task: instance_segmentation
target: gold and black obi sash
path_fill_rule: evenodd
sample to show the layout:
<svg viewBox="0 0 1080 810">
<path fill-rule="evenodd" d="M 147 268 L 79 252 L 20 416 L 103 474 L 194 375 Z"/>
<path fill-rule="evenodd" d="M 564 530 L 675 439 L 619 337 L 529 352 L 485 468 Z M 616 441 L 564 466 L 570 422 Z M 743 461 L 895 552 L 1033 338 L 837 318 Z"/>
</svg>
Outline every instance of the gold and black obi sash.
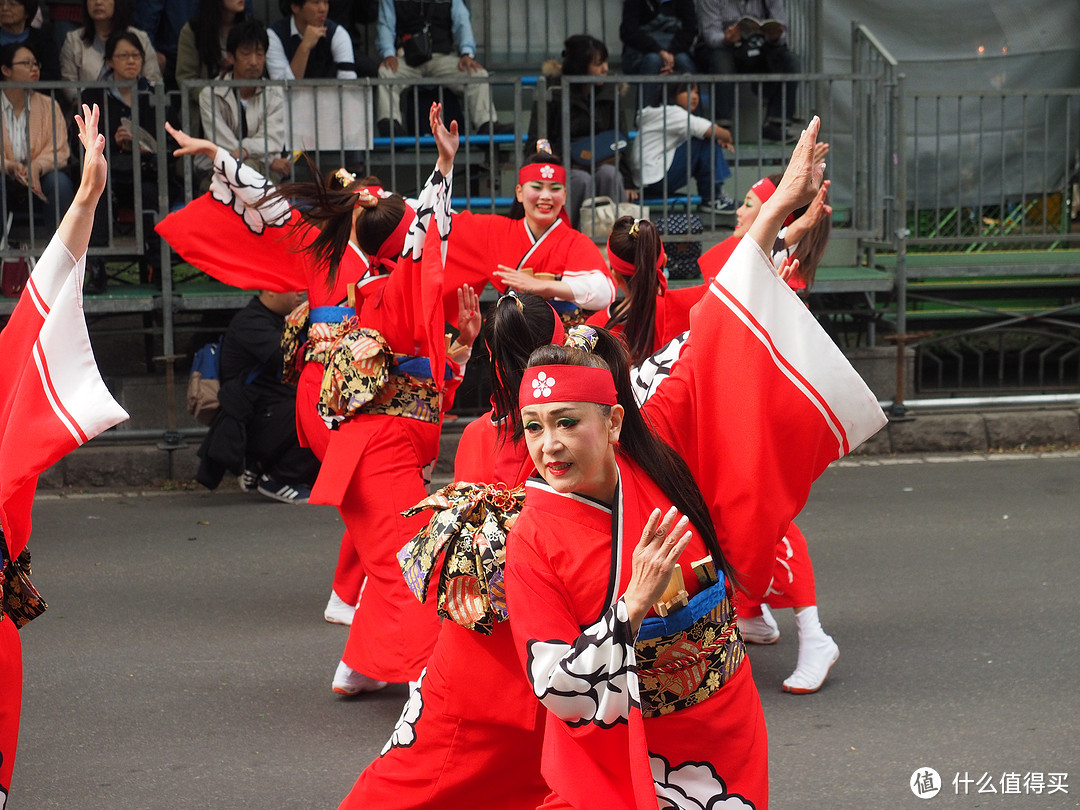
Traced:
<svg viewBox="0 0 1080 810">
<path fill-rule="evenodd" d="M 326 420 L 341 421 L 357 414 L 384 414 L 435 423 L 440 421 L 440 392 L 428 366 L 419 371 L 409 362 L 410 372 L 401 371 L 412 358 L 395 354 L 378 331 L 360 326 L 355 310 L 345 307 L 320 307 L 312 310 L 304 356 L 306 361 L 320 363 L 324 368 L 318 412 Z M 320 314 L 332 310 L 340 319 L 321 319 Z"/>
<path fill-rule="evenodd" d="M 15 560 L 9 559 L 2 531 L 0 531 L 0 621 L 9 616 L 17 628 L 21 628 L 46 610 L 47 604 L 30 581 L 31 569 L 31 560 L 29 551 L 25 548 Z"/>
<path fill-rule="evenodd" d="M 734 611 L 721 582 L 695 595 L 686 606 L 674 611 L 664 618 L 650 617 L 643 622 L 635 645 L 640 686 L 642 714 L 646 717 L 655 717 L 690 707 L 706 700 L 730 680 L 745 656 L 745 649 Z"/>
</svg>

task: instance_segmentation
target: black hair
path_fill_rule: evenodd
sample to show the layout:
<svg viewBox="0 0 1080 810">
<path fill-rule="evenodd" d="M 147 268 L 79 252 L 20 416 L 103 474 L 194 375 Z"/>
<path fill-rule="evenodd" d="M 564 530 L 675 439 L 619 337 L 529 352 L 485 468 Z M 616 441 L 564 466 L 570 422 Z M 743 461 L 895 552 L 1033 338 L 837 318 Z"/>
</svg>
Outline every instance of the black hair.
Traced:
<svg viewBox="0 0 1080 810">
<path fill-rule="evenodd" d="M 660 290 L 656 264 L 662 249 L 662 242 L 656 226 L 649 220 L 640 220 L 627 216 L 618 218 L 613 227 L 608 242 L 609 252 L 634 265 L 634 274 L 627 280 L 628 294 L 622 303 L 615 308 L 605 326 L 609 329 L 622 324 L 622 337 L 628 349 L 632 364 L 638 364 L 653 353 L 655 337 L 656 297 Z"/>
<path fill-rule="evenodd" d="M 109 60 L 113 58 L 116 48 L 120 42 L 127 42 L 137 49 L 141 55 L 145 64 L 146 55 L 145 48 L 143 44 L 135 33 L 126 29 L 120 29 L 111 34 L 105 44 L 105 59 Z"/>
<path fill-rule="evenodd" d="M 531 293 L 521 293 L 513 295 L 504 295 L 491 310 L 484 325 L 484 339 L 490 354 L 492 377 L 492 398 L 493 418 L 500 426 L 500 431 L 519 421 L 517 401 L 519 386 L 530 355 L 538 347 L 550 343 L 555 329 L 555 319 L 559 317 L 546 299 Z"/>
<path fill-rule="evenodd" d="M 546 152 L 537 152 L 525 159 L 523 166 L 533 164 L 541 163 L 562 164 L 562 159 L 557 155 L 552 153 Z M 525 215 L 524 204 L 515 199 L 511 205 L 507 215 L 510 219 L 523 219 Z"/>
<path fill-rule="evenodd" d="M 231 29 L 227 38 L 226 50 L 229 54 L 233 54 L 240 48 L 246 46 L 261 46 L 264 51 L 268 49 L 269 41 L 267 31 L 262 22 L 253 18 L 248 18 L 234 24 Z"/>
<path fill-rule="evenodd" d="M 134 17 L 135 4 L 133 0 L 114 0 L 114 10 L 110 21 L 111 25 L 110 33 L 127 30 L 131 25 Z M 88 46 L 93 44 L 96 32 L 93 20 L 90 18 L 88 8 L 89 0 L 84 0 L 84 24 L 80 34 L 81 38 Z M 145 59 L 145 50 L 140 46 L 144 53 Z"/>
<path fill-rule="evenodd" d="M 715 525 L 705 500 L 687 464 L 672 447 L 658 437 L 649 425 L 635 401 L 629 374 L 629 357 L 622 342 L 605 329 L 597 329 L 597 344 L 591 352 L 564 346 L 543 346 L 534 351 L 529 360 L 529 367 L 540 365 L 570 365 L 604 367 L 611 371 L 615 384 L 618 403 L 625 409 L 618 447 L 651 478 L 700 534 L 706 548 L 712 556 L 718 575 L 722 572 L 733 584 L 737 584 L 737 576 L 721 550 Z M 524 431 L 519 417 L 517 431 Z M 596 406 L 603 409 L 611 406 Z"/>
<path fill-rule="evenodd" d="M 815 225 L 798 243 L 791 258 L 799 260 L 798 276 L 805 282 L 807 289 L 813 284 L 817 267 L 823 257 L 831 232 L 831 218 L 827 215 L 823 215 Z M 800 217 L 809 209 L 809 204 L 795 210 L 792 214 L 793 220 Z M 781 181 L 784 174 L 773 174 L 767 178 L 777 187 Z"/>
<path fill-rule="evenodd" d="M 37 13 L 39 6 L 38 0 L 12 0 L 17 4 L 23 6 L 26 16 L 26 25 L 28 26 Z"/>
<path fill-rule="evenodd" d="M 29 42 L 19 42 L 17 43 L 9 43 L 0 47 L 0 66 L 12 68 L 14 63 L 17 52 L 21 49 L 25 49 L 31 52 L 36 60 L 40 61 L 35 49 L 31 46 Z"/>
<path fill-rule="evenodd" d="M 312 256 L 316 263 L 326 268 L 328 289 L 334 286 L 340 262 L 347 248 L 353 229 L 353 218 L 362 182 L 351 183 L 347 188 L 342 188 L 340 182 L 332 177 L 324 179 L 317 166 L 308 157 L 308 164 L 315 181 L 285 183 L 277 185 L 262 199 L 286 201 L 299 212 L 304 224 L 318 232 L 304 250 Z M 369 208 L 362 208 L 356 222 L 356 239 L 361 249 L 368 255 L 374 255 L 398 226 L 406 212 L 407 205 L 401 195 L 393 194 Z"/>
<path fill-rule="evenodd" d="M 222 62 L 220 36 L 223 20 L 222 0 L 199 0 L 196 12 L 189 22 L 193 33 L 200 64 L 204 66 L 209 77 L 216 78 L 220 75 Z M 248 17 L 245 10 L 238 13 L 233 22 L 233 30 Z"/>
<path fill-rule="evenodd" d="M 562 70 L 562 75 L 575 76 L 588 75 L 589 67 L 600 62 L 608 62 L 609 56 L 607 47 L 603 41 L 587 34 L 576 34 L 567 38 L 564 43 Z"/>
</svg>

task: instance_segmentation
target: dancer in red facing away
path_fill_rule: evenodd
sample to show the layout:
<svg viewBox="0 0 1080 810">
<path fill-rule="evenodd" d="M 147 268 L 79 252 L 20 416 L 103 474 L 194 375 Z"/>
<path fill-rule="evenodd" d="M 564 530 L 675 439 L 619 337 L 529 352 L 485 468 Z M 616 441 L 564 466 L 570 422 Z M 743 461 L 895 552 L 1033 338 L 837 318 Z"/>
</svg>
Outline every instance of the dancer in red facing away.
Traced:
<svg viewBox="0 0 1080 810">
<path fill-rule="evenodd" d="M 729 599 L 731 562 L 738 581 L 762 589 L 770 576 L 772 547 L 804 502 L 811 482 L 828 464 L 880 428 L 886 421 L 872 394 L 772 268 L 767 254 L 787 213 L 812 199 L 820 185 L 822 168 L 811 161 L 819 123 L 816 118 L 804 132 L 777 193 L 692 314 L 689 337 L 647 405 L 648 424 L 636 409 L 626 366 L 611 369 L 592 354 L 550 346 L 534 353 L 519 393 L 524 434 L 540 478 L 527 482 L 525 504 L 507 543 L 506 589 L 511 627 L 532 688 L 547 710 L 542 772 L 553 791 L 544 806 L 626 808 L 699 806 L 767 807 L 767 746 L 760 706 Z M 756 552 L 739 564 L 721 554 L 718 537 L 758 538 Z M 676 561 L 684 574 L 684 594 L 664 595 Z M 700 561 L 711 555 L 717 580 Z"/>
<path fill-rule="evenodd" d="M 0 395 L 0 549 L 4 556 L 0 590 L 14 595 L 14 583 L 20 578 L 15 569 L 29 566 L 26 547 L 31 531 L 31 511 L 39 474 L 86 441 L 127 418 L 126 412 L 113 400 L 98 372 L 84 318 L 81 293 L 87 251 L 97 203 L 106 186 L 105 137 L 98 132 L 99 108 L 85 106 L 75 118 L 84 151 L 80 184 L 73 201 L 33 271 L 10 318 L 0 334 L 0 360 L 5 387 Z M 12 782 L 21 712 L 22 658 L 18 628 L 37 613 L 6 602 L 0 617 L 0 809 L 6 805 Z"/>
<path fill-rule="evenodd" d="M 793 522 L 777 544 L 772 578 L 765 591 L 754 593 L 739 592 L 736 598 L 740 628 L 746 641 L 759 644 L 774 644 L 781 634 L 769 608 L 794 608 L 798 642 L 797 664 L 793 673 L 781 683 L 783 691 L 798 694 L 810 694 L 819 690 L 839 656 L 838 644 L 822 628 L 818 612 L 814 573 L 806 538 Z M 773 248 L 773 262 L 790 287 L 805 300 L 830 234 L 832 210 L 826 196 L 830 181 L 825 181 L 810 205 L 796 211 L 786 219 Z M 775 192 L 782 175 L 771 175 L 753 184 L 737 214 L 737 225 L 732 236 L 701 256 L 698 263 L 707 277 L 718 272 L 756 219 L 763 205 Z M 790 273 L 793 260 L 797 260 L 797 272 Z"/>
<path fill-rule="evenodd" d="M 438 634 L 438 618 L 432 606 L 420 604 L 407 589 L 394 555 L 423 525 L 423 518 L 404 518 L 400 512 L 425 497 L 423 469 L 436 459 L 442 414 L 450 405 L 480 323 L 478 301 L 469 289 L 450 294 L 458 300 L 461 335 L 448 351 L 444 339 L 442 255 L 450 223 L 449 193 L 457 133 L 442 126 L 438 104 L 430 112 L 440 158 L 420 197 L 416 213 L 400 197 L 375 189 L 330 190 L 319 184 L 287 184 L 266 195 L 267 182 L 211 143 L 176 133 L 180 155 L 202 153 L 215 161 L 215 178 L 209 193 L 166 219 L 158 229 L 188 261 L 227 283 L 251 284 L 248 273 L 289 272 L 290 266 L 223 268 L 229 257 L 214 256 L 204 237 L 212 230 L 215 240 L 228 231 L 235 240 L 232 251 L 249 244 L 262 255 L 245 259 L 256 266 L 268 251 L 300 250 L 293 263 L 305 276 L 311 309 L 298 386 L 298 434 L 323 462 L 309 502 L 337 505 L 367 578 L 331 688 L 340 695 L 354 695 L 418 678 Z M 387 276 L 373 274 L 384 258 L 397 257 L 397 267 Z M 356 279 L 356 307 L 346 306 L 348 282 Z M 285 200 L 293 200 L 304 213 L 300 225 Z M 272 227 L 287 239 L 265 238 Z M 375 257 L 367 273 L 363 253 Z"/>
<path fill-rule="evenodd" d="M 529 292 L 548 298 L 568 323 L 584 321 L 581 312 L 603 309 L 613 301 L 615 292 L 602 255 L 590 238 L 572 228 L 565 213 L 566 193 L 566 172 L 559 159 L 548 152 L 537 152 L 519 171 L 516 198 L 523 216 L 518 218 L 489 214 L 458 213 L 454 217 L 447 255 L 446 271 L 448 282 L 456 286 L 467 282 L 478 294 L 490 280 L 501 293 L 508 288 L 521 292 Z"/>
</svg>

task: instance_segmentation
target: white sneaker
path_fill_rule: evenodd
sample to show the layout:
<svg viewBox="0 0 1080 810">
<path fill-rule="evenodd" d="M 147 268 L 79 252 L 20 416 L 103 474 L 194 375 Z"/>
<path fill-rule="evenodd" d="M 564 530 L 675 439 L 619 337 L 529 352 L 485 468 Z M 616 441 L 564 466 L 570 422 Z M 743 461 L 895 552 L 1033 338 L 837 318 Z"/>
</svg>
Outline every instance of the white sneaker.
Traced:
<svg viewBox="0 0 1080 810">
<path fill-rule="evenodd" d="M 332 691 L 336 694 L 347 696 L 354 696 L 362 693 L 377 691 L 386 687 L 388 682 L 375 680 L 349 667 L 341 660 L 337 667 L 332 684 Z"/>
<path fill-rule="evenodd" d="M 800 645 L 797 666 L 792 675 L 782 683 L 782 690 L 794 694 L 810 694 L 819 690 L 826 679 L 829 672 L 840 656 L 838 646 L 830 636 L 825 635 L 821 638 Z"/>
<path fill-rule="evenodd" d="M 767 604 L 761 604 L 762 615 L 748 618 L 739 617 L 737 622 L 745 642 L 756 644 L 767 645 L 776 643 L 780 635 L 777 624 Z"/>
<path fill-rule="evenodd" d="M 355 607 L 348 604 L 338 596 L 336 592 L 332 590 L 329 600 L 324 610 L 324 618 L 326 622 L 349 626 L 352 622 L 355 611 Z"/>
</svg>

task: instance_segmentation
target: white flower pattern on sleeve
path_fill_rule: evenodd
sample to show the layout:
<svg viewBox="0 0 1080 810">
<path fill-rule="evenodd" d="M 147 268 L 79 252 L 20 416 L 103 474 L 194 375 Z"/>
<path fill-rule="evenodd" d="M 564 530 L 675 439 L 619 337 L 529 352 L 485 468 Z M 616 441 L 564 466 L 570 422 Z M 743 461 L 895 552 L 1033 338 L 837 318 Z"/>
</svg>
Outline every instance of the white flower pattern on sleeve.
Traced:
<svg viewBox="0 0 1080 810">
<path fill-rule="evenodd" d="M 214 199 L 233 209 L 253 233 L 260 234 L 268 227 L 282 227 L 290 222 L 290 207 L 284 199 L 259 205 L 258 201 L 273 187 L 268 179 L 252 168 L 240 163 L 223 149 L 219 148 L 214 161 L 214 171 L 210 186 L 210 192 Z"/>
<path fill-rule="evenodd" d="M 410 693 L 392 734 L 390 738 L 384 746 L 379 756 L 384 756 L 394 748 L 404 748 L 411 747 L 417 740 L 415 728 L 423 711 L 423 698 L 421 688 L 426 672 L 426 667 L 416 682 L 410 684 Z"/>
<path fill-rule="evenodd" d="M 532 640 L 528 642 L 527 673 L 536 695 L 548 710 L 573 728 L 591 723 L 605 728 L 627 722 L 632 709 L 640 705 L 635 652 L 626 607 L 621 598 L 597 622 L 583 630 L 574 642 Z"/>
<path fill-rule="evenodd" d="M 650 753 L 650 764 L 657 795 L 659 810 L 747 810 L 754 810 L 755 806 L 752 802 L 736 794 L 728 794 L 726 785 L 709 762 L 685 762 L 673 769 L 664 757 Z"/>
</svg>

